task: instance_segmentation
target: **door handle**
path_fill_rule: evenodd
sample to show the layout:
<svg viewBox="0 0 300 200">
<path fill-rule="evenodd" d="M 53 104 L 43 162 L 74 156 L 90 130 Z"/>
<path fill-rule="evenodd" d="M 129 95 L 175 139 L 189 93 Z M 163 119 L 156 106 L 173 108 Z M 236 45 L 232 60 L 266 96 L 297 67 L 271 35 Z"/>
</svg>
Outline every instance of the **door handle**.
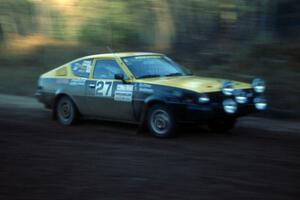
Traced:
<svg viewBox="0 0 300 200">
<path fill-rule="evenodd" d="M 91 82 L 88 86 L 91 88 L 95 88 L 96 85 L 92 83 Z"/>
</svg>

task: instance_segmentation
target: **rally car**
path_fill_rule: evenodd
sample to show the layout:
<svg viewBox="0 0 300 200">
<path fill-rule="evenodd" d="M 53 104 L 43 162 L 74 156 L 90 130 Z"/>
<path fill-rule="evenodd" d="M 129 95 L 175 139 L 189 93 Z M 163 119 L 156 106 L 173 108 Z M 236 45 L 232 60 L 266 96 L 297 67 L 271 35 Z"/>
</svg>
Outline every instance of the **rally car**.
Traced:
<svg viewBox="0 0 300 200">
<path fill-rule="evenodd" d="M 263 95 L 266 89 L 265 82 L 260 79 L 254 79 L 251 84 L 242 82 L 193 75 L 190 70 L 176 63 L 165 55 L 157 53 L 109 53 L 89 56 L 77 59 L 52 70 L 40 76 L 36 96 L 46 107 L 53 110 L 53 116 L 61 125 L 71 125 L 83 118 L 93 118 L 105 120 L 135 123 L 146 127 L 156 137 L 165 138 L 174 136 L 177 126 L 184 123 L 205 124 L 214 132 L 225 132 L 233 128 L 237 118 L 256 111 L 265 110 L 267 106 L 267 102 Z"/>
</svg>

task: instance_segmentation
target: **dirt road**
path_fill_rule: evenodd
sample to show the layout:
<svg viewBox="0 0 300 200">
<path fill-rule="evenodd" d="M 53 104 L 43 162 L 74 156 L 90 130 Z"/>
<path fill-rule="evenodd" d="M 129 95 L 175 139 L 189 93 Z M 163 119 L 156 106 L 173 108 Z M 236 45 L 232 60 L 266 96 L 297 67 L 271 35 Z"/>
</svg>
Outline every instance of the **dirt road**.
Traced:
<svg viewBox="0 0 300 200">
<path fill-rule="evenodd" d="M 244 118 L 239 121 L 236 128 L 228 135 L 221 135 L 208 133 L 202 130 L 189 129 L 174 139 L 164 140 L 152 138 L 146 134 L 136 135 L 136 127 L 132 125 L 94 121 L 87 121 L 78 126 L 70 127 L 62 127 L 50 119 L 50 112 L 46 111 L 34 100 L 30 98 L 0 95 L 0 199 L 28 199 L 32 200 L 55 199 L 82 199 L 86 200 L 121 199 L 247 199 L 276 199 L 291 200 L 300 198 L 300 122 L 283 121 L 251 117 Z"/>
</svg>

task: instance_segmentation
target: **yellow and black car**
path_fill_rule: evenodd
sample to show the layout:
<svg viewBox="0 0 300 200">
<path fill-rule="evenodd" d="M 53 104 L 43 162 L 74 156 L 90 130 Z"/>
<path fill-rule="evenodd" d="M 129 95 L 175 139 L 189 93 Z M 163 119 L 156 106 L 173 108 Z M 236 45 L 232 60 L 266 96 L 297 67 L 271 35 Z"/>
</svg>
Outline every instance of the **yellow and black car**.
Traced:
<svg viewBox="0 0 300 200">
<path fill-rule="evenodd" d="M 200 123 L 207 124 L 210 129 L 217 132 L 225 132 L 233 128 L 237 118 L 259 110 L 265 110 L 267 106 L 266 100 L 263 96 L 266 87 L 264 81 L 260 79 L 253 80 L 252 84 L 228 80 L 196 76 L 187 69 L 176 63 L 166 56 L 158 53 L 113 53 L 88 56 L 69 62 L 40 76 L 36 96 L 46 107 L 53 110 L 53 115 L 62 125 L 71 125 L 77 122 L 81 118 L 97 118 L 107 120 L 129 122 L 147 126 L 149 130 L 154 136 L 163 138 L 174 136 L 178 124 L 185 123 Z"/>
</svg>

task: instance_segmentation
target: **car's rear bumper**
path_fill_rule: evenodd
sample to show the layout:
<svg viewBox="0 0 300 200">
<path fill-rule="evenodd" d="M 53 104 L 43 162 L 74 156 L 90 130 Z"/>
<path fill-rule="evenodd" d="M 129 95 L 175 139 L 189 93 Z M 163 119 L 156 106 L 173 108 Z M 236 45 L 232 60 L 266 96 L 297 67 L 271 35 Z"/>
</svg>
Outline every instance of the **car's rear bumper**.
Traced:
<svg viewBox="0 0 300 200">
<path fill-rule="evenodd" d="M 34 95 L 36 99 L 40 102 L 43 102 L 43 95 L 40 91 L 36 91 Z"/>
<path fill-rule="evenodd" d="M 45 108 L 50 109 L 52 104 L 51 105 L 50 95 L 46 95 L 45 93 L 38 90 L 37 90 L 34 95 L 35 97 L 40 103 L 44 104 Z"/>
</svg>

